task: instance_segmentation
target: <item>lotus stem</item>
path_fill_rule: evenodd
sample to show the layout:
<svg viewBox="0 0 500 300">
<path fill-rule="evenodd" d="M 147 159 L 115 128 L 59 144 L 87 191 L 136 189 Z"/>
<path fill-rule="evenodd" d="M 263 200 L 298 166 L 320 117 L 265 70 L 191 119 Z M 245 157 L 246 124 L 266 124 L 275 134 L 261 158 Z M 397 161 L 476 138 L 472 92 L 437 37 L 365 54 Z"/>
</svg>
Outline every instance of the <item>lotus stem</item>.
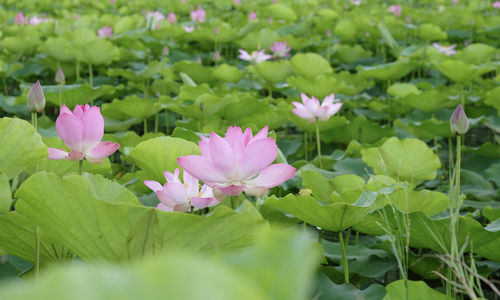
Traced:
<svg viewBox="0 0 500 300">
<path fill-rule="evenodd" d="M 83 159 L 81 160 L 79 160 L 79 174 L 82 175 L 83 173 Z"/>
<path fill-rule="evenodd" d="M 78 61 L 76 61 L 76 71 L 75 69 L 76 77 L 76 81 L 77 83 L 80 79 L 80 62 Z"/>
<path fill-rule="evenodd" d="M 62 106 L 62 93 L 61 84 L 59 84 L 58 87 L 59 104 L 60 109 Z"/>
<path fill-rule="evenodd" d="M 34 229 L 35 233 L 35 241 L 36 239 L 35 245 L 35 249 L 36 253 L 35 258 L 35 279 L 38 280 L 39 278 L 40 260 L 40 246 L 39 229 L 37 225 L 36 224 Z"/>
<path fill-rule="evenodd" d="M 89 83 L 90 87 L 93 87 L 93 73 L 92 64 L 90 63 L 88 64 L 89 74 Z"/>
<path fill-rule="evenodd" d="M 7 96 L 8 92 L 7 84 L 6 82 L 6 78 L 4 78 L 6 77 L 2 78 L 4 93 L 5 96 Z"/>
<path fill-rule="evenodd" d="M 321 153 L 321 145 L 320 136 L 319 125 L 319 121 L 316 121 L 316 132 L 317 148 L 319 163 L 320 168 L 322 169 L 323 167 Z"/>
<path fill-rule="evenodd" d="M 231 206 L 233 210 L 236 209 L 236 196 L 230 196 L 231 204 Z"/>
<path fill-rule="evenodd" d="M 307 131 L 304 131 L 304 146 L 305 160 L 308 161 L 308 135 Z"/>
<path fill-rule="evenodd" d="M 147 134 L 148 132 L 147 118 L 146 117 L 143 121 L 144 134 Z"/>
<path fill-rule="evenodd" d="M 36 130 L 37 128 L 37 112 L 32 112 L 31 115 L 31 120 L 33 127 L 35 127 Z"/>
<path fill-rule="evenodd" d="M 346 246 L 344 243 L 343 235 L 343 231 L 339 231 L 339 238 L 342 254 L 342 264 L 344 267 L 344 273 L 345 283 L 349 283 L 349 275 L 348 264 Z"/>
</svg>

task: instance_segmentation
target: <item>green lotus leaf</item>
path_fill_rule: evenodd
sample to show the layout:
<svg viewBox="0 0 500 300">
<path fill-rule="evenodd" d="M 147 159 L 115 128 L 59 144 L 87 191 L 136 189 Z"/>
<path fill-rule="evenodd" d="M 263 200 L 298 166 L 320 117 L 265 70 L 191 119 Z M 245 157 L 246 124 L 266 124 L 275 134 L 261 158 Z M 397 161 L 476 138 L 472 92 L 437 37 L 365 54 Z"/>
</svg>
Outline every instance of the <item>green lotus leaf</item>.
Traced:
<svg viewBox="0 0 500 300">
<path fill-rule="evenodd" d="M 443 40 L 447 39 L 447 34 L 438 26 L 434 24 L 426 23 L 425 24 L 421 24 L 418 29 L 418 37 L 423 40 L 428 41 L 432 41 Z"/>
<path fill-rule="evenodd" d="M 244 72 L 240 71 L 237 67 L 229 65 L 224 63 L 216 68 L 213 72 L 213 76 L 217 79 L 222 80 L 228 82 L 233 82 L 233 83 L 237 82 L 243 78 L 244 74 Z"/>
<path fill-rule="evenodd" d="M 397 80 L 405 76 L 411 72 L 415 67 L 415 65 L 407 60 L 400 60 L 392 63 L 380 64 L 375 66 L 363 67 L 358 67 L 359 73 L 364 76 L 371 77 L 380 80 Z"/>
<path fill-rule="evenodd" d="M 415 85 L 408 83 L 395 83 L 388 88 L 387 91 L 388 94 L 397 97 L 405 97 L 411 94 L 419 95 L 421 92 Z"/>
<path fill-rule="evenodd" d="M 334 32 L 334 34 L 339 36 L 343 40 L 354 40 L 356 36 L 357 31 L 357 27 L 355 23 L 349 20 L 340 20 L 335 27 Z"/>
<path fill-rule="evenodd" d="M 445 295 L 429 287 L 424 281 L 399 280 L 393 282 L 386 286 L 387 293 L 383 299 L 384 300 L 391 300 L 404 299 L 413 300 L 426 299 L 445 300 L 449 298 Z M 408 287 L 408 291 L 406 290 Z"/>
<path fill-rule="evenodd" d="M 465 83 L 473 80 L 484 72 L 475 66 L 458 60 L 452 60 L 450 59 L 443 62 L 435 63 L 435 67 L 443 74 L 450 79 L 458 83 Z"/>
<path fill-rule="evenodd" d="M 60 107 L 60 103 L 65 104 L 68 108 L 73 109 L 77 105 L 83 105 L 87 103 L 91 103 L 95 100 L 104 96 L 114 95 L 115 89 L 112 85 L 104 85 L 91 87 L 86 83 L 82 84 L 66 85 L 61 86 L 57 85 L 47 85 L 43 86 L 46 102 L 52 106 Z M 26 97 L 22 97 L 21 100 L 26 101 Z M 61 95 L 59 95 L 59 91 L 61 91 Z"/>
<path fill-rule="evenodd" d="M 411 93 L 403 97 L 397 99 L 397 101 L 405 104 L 417 109 L 419 109 L 429 113 L 435 112 L 444 107 L 456 107 L 457 103 L 457 100 L 452 100 L 446 92 L 441 90 L 431 89 L 432 90 L 427 90 L 417 94 Z M 449 93 L 453 91 L 448 91 Z"/>
<path fill-rule="evenodd" d="M 188 61 L 182 61 L 175 63 L 174 68 L 175 71 L 180 73 L 181 72 L 185 73 L 193 80 L 198 84 L 206 83 L 211 84 L 215 81 L 212 68 L 206 67 L 201 65 L 196 62 Z"/>
<path fill-rule="evenodd" d="M 317 77 L 310 79 L 303 77 L 299 77 L 295 76 L 289 77 L 287 81 L 291 86 L 304 93 L 310 96 L 314 96 L 321 99 L 335 92 L 334 88 L 337 81 L 334 77 L 325 75 L 321 75 Z"/>
<path fill-rule="evenodd" d="M 142 99 L 134 95 L 135 96 L 129 96 L 121 100 L 115 99 L 110 103 L 106 103 L 102 105 L 102 109 L 103 113 L 109 111 L 114 111 L 119 112 L 129 117 L 134 117 L 140 120 L 150 117 L 158 113 L 162 109 L 161 104 L 157 101 L 146 99 Z"/>
<path fill-rule="evenodd" d="M 9 36 L 5 37 L 1 40 L 0 45 L 6 49 L 11 52 L 18 53 L 22 53 L 27 52 L 32 50 L 36 47 L 41 43 L 40 37 L 40 33 L 34 27 L 30 26 L 25 26 L 13 36 Z"/>
<path fill-rule="evenodd" d="M 407 131 L 411 133 L 416 137 L 420 139 L 427 140 L 436 137 L 441 137 L 450 138 L 455 136 L 450 129 L 450 125 L 448 121 L 443 121 L 433 118 L 419 122 L 409 122 L 398 119 L 394 122 L 394 125 Z"/>
<path fill-rule="evenodd" d="M 320 75 L 323 75 L 332 73 L 332 69 L 329 63 L 326 59 L 319 55 L 315 53 L 299 53 L 292 57 L 290 61 L 292 67 L 294 72 L 299 75 L 308 79 L 313 79 Z"/>
<path fill-rule="evenodd" d="M 257 72 L 262 78 L 268 82 L 272 83 L 276 83 L 285 81 L 289 76 L 293 74 L 293 70 L 289 62 L 285 60 L 282 60 L 278 62 L 267 61 L 259 63 L 256 67 Z"/>
<path fill-rule="evenodd" d="M 342 127 L 322 132 L 321 139 L 326 142 L 336 142 L 345 144 L 349 144 L 352 140 L 356 140 L 360 142 L 370 144 L 375 142 L 384 137 L 394 136 L 394 129 L 388 126 L 382 126 L 367 119 L 365 116 L 361 115 L 350 121 Z"/>
<path fill-rule="evenodd" d="M 10 211 L 10 210 L 12 203 L 11 188 L 8 179 L 4 173 L 0 171 L 0 215 L 5 214 Z"/>
<path fill-rule="evenodd" d="M 491 46 L 485 44 L 479 43 L 469 44 L 465 49 L 462 50 L 461 55 L 462 60 L 470 64 L 479 64 L 486 63 L 490 61 L 494 58 L 495 54 L 495 48 Z"/>
<path fill-rule="evenodd" d="M 279 34 L 277 32 L 267 28 L 264 28 L 260 30 L 261 31 L 248 33 L 245 37 L 238 42 L 240 47 L 247 51 L 251 51 L 270 48 L 269 47 L 279 38 Z"/>
<path fill-rule="evenodd" d="M 108 65 L 112 62 L 119 59 L 120 54 L 120 50 L 109 41 L 105 39 L 94 39 L 89 42 L 82 45 L 75 46 L 72 51 L 75 53 L 77 60 L 87 63 L 97 65 L 103 64 Z"/>
<path fill-rule="evenodd" d="M 269 14 L 270 16 L 279 20 L 293 21 L 297 21 L 297 17 L 293 9 L 286 5 L 282 4 L 273 4 L 271 5 L 270 5 L 265 8 L 265 12 Z"/>
<path fill-rule="evenodd" d="M 500 116 L 500 87 L 497 87 L 493 89 L 489 90 L 486 95 L 486 100 L 483 102 L 486 104 L 493 107 L 497 110 L 498 116 Z"/>
<path fill-rule="evenodd" d="M 370 57 L 372 55 L 371 51 L 366 50 L 360 45 L 353 45 L 355 46 L 347 45 L 339 45 L 335 47 L 334 48 L 334 56 L 339 60 L 344 63 L 350 64 L 355 62 L 361 59 Z"/>
<path fill-rule="evenodd" d="M 49 55 L 54 59 L 60 61 L 71 61 L 75 59 L 71 52 L 71 42 L 67 39 L 60 37 L 49 37 L 44 43 L 41 48 L 41 51 L 45 52 Z"/>
</svg>

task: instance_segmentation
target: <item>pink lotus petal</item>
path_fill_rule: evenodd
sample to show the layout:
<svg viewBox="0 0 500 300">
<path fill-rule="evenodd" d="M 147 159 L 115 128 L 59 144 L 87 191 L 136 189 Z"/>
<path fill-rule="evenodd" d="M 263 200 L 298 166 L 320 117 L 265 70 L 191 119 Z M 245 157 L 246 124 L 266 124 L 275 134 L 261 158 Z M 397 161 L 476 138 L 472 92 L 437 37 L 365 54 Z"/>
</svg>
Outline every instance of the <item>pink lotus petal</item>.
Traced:
<svg viewBox="0 0 500 300">
<path fill-rule="evenodd" d="M 296 169 L 288 164 L 275 164 L 268 167 L 259 174 L 255 179 L 251 180 L 246 184 L 251 187 L 254 186 L 268 188 L 274 187 L 279 185 L 291 178 L 295 175 Z"/>
<path fill-rule="evenodd" d="M 100 112 L 100 108 L 96 106 L 90 108 L 86 108 L 81 120 L 84 128 L 82 139 L 82 152 L 94 151 L 96 146 L 104 147 L 105 146 L 99 143 L 103 137 L 104 129 L 104 120 Z M 103 158 L 108 156 L 112 153 L 118 149 L 119 145 L 116 145 L 117 148 L 109 154 L 105 156 L 97 156 L 92 154 L 93 157 L 99 158 Z"/>
<path fill-rule="evenodd" d="M 297 108 L 292 109 L 292 113 L 293 113 L 301 118 L 309 120 L 309 119 L 313 119 L 316 117 L 310 113 L 305 107 L 301 105 L 300 107 L 295 107 Z"/>
<path fill-rule="evenodd" d="M 157 206 L 157 209 L 168 212 L 172 212 L 174 211 L 172 207 L 169 207 L 160 202 Z"/>
<path fill-rule="evenodd" d="M 210 157 L 215 167 L 222 172 L 226 178 L 232 178 L 234 175 L 234 168 L 235 160 L 232 149 L 226 140 L 218 135 L 212 132 L 210 136 L 210 141 L 209 145 L 210 153 Z"/>
<path fill-rule="evenodd" d="M 184 184 L 178 183 L 166 183 L 161 190 L 156 192 L 159 200 L 163 203 L 168 206 L 174 207 L 174 205 L 180 204 L 184 204 L 188 203 L 187 193 Z"/>
<path fill-rule="evenodd" d="M 187 194 L 188 198 L 191 198 L 199 194 L 199 180 L 190 174 L 186 171 L 184 171 L 183 174 L 183 178 L 184 184 L 186 187 Z"/>
<path fill-rule="evenodd" d="M 64 104 L 63 104 L 60 110 L 59 116 L 63 114 L 72 114 L 71 110 Z"/>
<path fill-rule="evenodd" d="M 82 150 L 81 143 L 82 143 L 84 127 L 79 118 L 71 114 L 62 113 L 57 119 L 56 122 L 56 129 L 59 136 L 67 146 L 71 149 Z"/>
<path fill-rule="evenodd" d="M 254 141 L 260 139 L 267 138 L 269 128 L 267 127 L 269 126 L 266 126 L 258 132 L 253 138 L 252 141 Z"/>
<path fill-rule="evenodd" d="M 179 178 L 180 171 L 179 168 L 175 168 L 173 175 L 171 172 L 166 171 L 164 172 L 164 176 L 168 184 L 169 183 L 181 183 L 180 179 Z"/>
<path fill-rule="evenodd" d="M 178 164 L 186 171 L 188 171 L 190 174 L 206 183 L 217 182 L 224 182 L 227 180 L 224 176 L 210 161 L 206 159 L 201 156 L 195 155 L 190 155 L 186 156 L 182 156 L 177 159 Z"/>
<path fill-rule="evenodd" d="M 67 158 L 68 152 L 65 151 L 65 150 L 48 147 L 48 150 L 49 154 L 47 158 L 51 160 L 58 160 Z"/>
<path fill-rule="evenodd" d="M 254 141 L 248 144 L 243 153 L 240 167 L 239 171 L 240 171 L 239 177 L 242 179 L 247 179 L 260 172 L 270 165 L 275 159 L 277 155 L 278 151 L 277 145 L 273 138 L 267 138 Z"/>
<path fill-rule="evenodd" d="M 83 160 L 84 156 L 84 153 L 81 152 L 76 150 L 72 150 L 68 155 L 68 159 L 74 161 L 76 161 Z"/>
<path fill-rule="evenodd" d="M 163 186 L 159 183 L 155 181 L 153 181 L 147 180 L 143 182 L 143 183 L 154 192 L 160 191 L 163 190 Z"/>
<path fill-rule="evenodd" d="M 214 198 L 206 198 L 195 197 L 191 198 L 191 205 L 198 209 L 202 209 L 208 207 L 214 206 L 220 203 L 219 201 L 218 201 Z"/>
<path fill-rule="evenodd" d="M 262 196 L 267 194 L 268 193 L 268 189 L 263 187 L 257 186 L 246 186 L 246 187 L 244 191 L 247 195 L 254 196 Z"/>
<path fill-rule="evenodd" d="M 101 142 L 88 153 L 86 155 L 87 159 L 91 159 L 95 161 L 101 161 L 105 158 L 109 156 L 119 149 L 120 145 L 117 143 L 113 143 L 109 141 L 105 142 Z"/>
<path fill-rule="evenodd" d="M 218 185 L 218 189 L 223 193 L 230 196 L 236 196 L 242 193 L 242 192 L 245 188 L 245 185 L 230 185 L 225 187 L 219 186 Z"/>
</svg>

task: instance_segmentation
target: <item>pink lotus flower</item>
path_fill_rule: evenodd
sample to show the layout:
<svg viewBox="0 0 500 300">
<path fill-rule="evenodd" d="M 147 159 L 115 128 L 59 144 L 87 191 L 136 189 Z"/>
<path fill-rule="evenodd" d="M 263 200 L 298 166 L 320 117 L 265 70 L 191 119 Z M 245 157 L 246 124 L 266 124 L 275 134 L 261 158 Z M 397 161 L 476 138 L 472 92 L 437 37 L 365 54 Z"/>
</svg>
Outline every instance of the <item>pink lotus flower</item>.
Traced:
<svg viewBox="0 0 500 300">
<path fill-rule="evenodd" d="M 191 205 L 197 209 L 201 209 L 218 205 L 221 201 L 215 198 L 211 189 L 208 185 L 203 185 L 200 191 L 200 187 L 198 179 L 194 177 L 184 170 L 183 177 L 184 183 L 181 182 L 179 178 L 179 169 L 176 167 L 174 174 L 167 172 L 163 172 L 167 182 L 163 186 L 159 183 L 155 181 L 144 181 L 145 185 L 155 192 L 160 202 L 157 206 L 157 208 L 165 211 L 174 211 L 187 212 L 191 210 Z"/>
<path fill-rule="evenodd" d="M 244 50 L 243 49 L 239 49 L 239 53 L 240 53 L 238 57 L 243 60 L 254 62 L 258 64 L 259 63 L 268 60 L 272 58 L 272 56 L 265 53 L 265 50 L 255 51 L 254 51 L 250 54 Z"/>
<path fill-rule="evenodd" d="M 190 16 L 191 14 L 191 19 L 196 22 L 201 22 L 201 23 L 205 22 L 206 18 L 206 14 L 203 8 L 199 7 L 197 10 L 193 11 L 191 11 Z"/>
<path fill-rule="evenodd" d="M 26 21 L 22 12 L 18 12 L 18 13 L 14 19 L 14 23 L 17 25 L 21 25 L 26 24 Z"/>
<path fill-rule="evenodd" d="M 350 0 L 351 4 L 358 6 L 362 4 L 361 3 L 364 1 L 362 0 Z"/>
<path fill-rule="evenodd" d="M 242 5 L 241 0 L 234 0 L 234 3 L 237 5 Z"/>
<path fill-rule="evenodd" d="M 146 14 L 146 18 L 148 26 L 148 28 L 151 30 L 160 28 L 158 22 L 162 20 L 166 19 L 164 15 L 160 12 L 158 11 L 154 11 L 156 12 L 149 12 Z"/>
<path fill-rule="evenodd" d="M 39 17 L 35 15 L 31 18 L 28 19 L 27 23 L 30 25 L 37 25 L 41 23 L 45 23 L 49 21 L 49 19 L 43 17 Z"/>
<path fill-rule="evenodd" d="M 500 1 L 496 1 L 491 5 L 496 9 L 500 9 Z"/>
<path fill-rule="evenodd" d="M 389 12 L 393 14 L 396 18 L 397 17 L 401 16 L 402 11 L 402 7 L 399 5 L 391 5 L 389 8 Z"/>
<path fill-rule="evenodd" d="M 274 42 L 274 43 L 270 48 L 270 49 L 273 53 L 273 56 L 276 58 L 282 58 L 286 57 L 290 55 L 289 53 L 291 49 L 292 48 L 287 45 L 287 42 Z"/>
<path fill-rule="evenodd" d="M 221 56 L 219 51 L 215 50 L 213 54 L 213 60 L 217 62 L 218 61 L 221 59 Z"/>
<path fill-rule="evenodd" d="M 291 103 L 296 107 L 291 111 L 301 118 L 309 120 L 309 123 L 313 123 L 317 120 L 324 121 L 328 120 L 328 119 L 339 111 L 343 104 L 344 103 L 334 103 L 334 94 L 325 97 L 321 105 L 318 99 L 314 97 L 308 98 L 303 92 L 301 95 L 302 103 L 296 102 Z"/>
<path fill-rule="evenodd" d="M 116 0 L 110 0 L 111 5 L 112 4 L 115 4 L 116 2 Z"/>
<path fill-rule="evenodd" d="M 98 106 L 90 107 L 87 103 L 85 106 L 81 105 L 77 105 L 72 113 L 64 104 L 61 108 L 60 113 L 56 121 L 56 129 L 59 136 L 63 141 L 71 150 L 69 153 L 62 149 L 48 148 L 49 154 L 48 158 L 54 160 L 66 159 L 76 161 L 81 160 L 85 157 L 89 162 L 100 164 L 103 159 L 111 155 L 120 147 L 118 143 L 106 142 L 101 142 L 104 132 L 104 121 Z"/>
<path fill-rule="evenodd" d="M 248 20 L 251 21 L 257 18 L 257 14 L 255 12 L 251 11 L 248 16 Z"/>
<path fill-rule="evenodd" d="M 184 30 L 188 33 L 189 33 L 193 32 L 195 28 L 193 27 L 195 26 L 182 26 Z"/>
<path fill-rule="evenodd" d="M 171 12 L 168 14 L 167 21 L 170 23 L 176 23 L 177 21 L 177 19 L 175 13 Z"/>
<path fill-rule="evenodd" d="M 112 37 L 112 28 L 107 26 L 104 26 L 100 29 L 98 29 L 98 37 L 101 38 L 108 38 Z"/>
<path fill-rule="evenodd" d="M 448 56 L 450 56 L 456 54 L 456 50 L 453 49 L 456 47 L 456 44 L 453 44 L 449 46 L 444 46 L 437 43 L 434 43 L 432 44 L 435 49 L 439 51 L 437 52 L 443 53 Z"/>
<path fill-rule="evenodd" d="M 168 46 L 164 46 L 162 50 L 162 54 L 163 56 L 167 56 L 169 54 L 169 50 Z"/>
<path fill-rule="evenodd" d="M 178 158 L 177 163 L 191 174 L 213 188 L 215 194 L 220 192 L 232 196 L 240 195 L 244 190 L 247 194 L 258 196 L 266 194 L 268 189 L 279 185 L 294 176 L 296 171 L 293 167 L 287 164 L 277 164 L 271 165 L 278 155 L 278 148 L 274 139 L 267 136 L 268 130 L 267 126 L 253 137 L 250 127 L 243 133 L 240 127 L 229 127 L 224 138 L 212 132 L 208 138 L 203 137 L 199 144 L 201 155 L 189 155 Z"/>
</svg>

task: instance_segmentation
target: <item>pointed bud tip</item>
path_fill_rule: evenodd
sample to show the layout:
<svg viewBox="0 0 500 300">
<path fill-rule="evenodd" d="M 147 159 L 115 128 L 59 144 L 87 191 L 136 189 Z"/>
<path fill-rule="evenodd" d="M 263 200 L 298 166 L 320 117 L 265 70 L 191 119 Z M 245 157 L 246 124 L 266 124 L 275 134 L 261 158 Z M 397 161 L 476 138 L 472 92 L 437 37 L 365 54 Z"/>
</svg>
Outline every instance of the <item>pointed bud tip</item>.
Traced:
<svg viewBox="0 0 500 300">
<path fill-rule="evenodd" d="M 461 104 L 459 104 L 453 113 L 450 119 L 450 131 L 456 135 L 460 135 L 465 134 L 468 130 L 469 126 L 469 122 L 464 110 Z"/>
</svg>

